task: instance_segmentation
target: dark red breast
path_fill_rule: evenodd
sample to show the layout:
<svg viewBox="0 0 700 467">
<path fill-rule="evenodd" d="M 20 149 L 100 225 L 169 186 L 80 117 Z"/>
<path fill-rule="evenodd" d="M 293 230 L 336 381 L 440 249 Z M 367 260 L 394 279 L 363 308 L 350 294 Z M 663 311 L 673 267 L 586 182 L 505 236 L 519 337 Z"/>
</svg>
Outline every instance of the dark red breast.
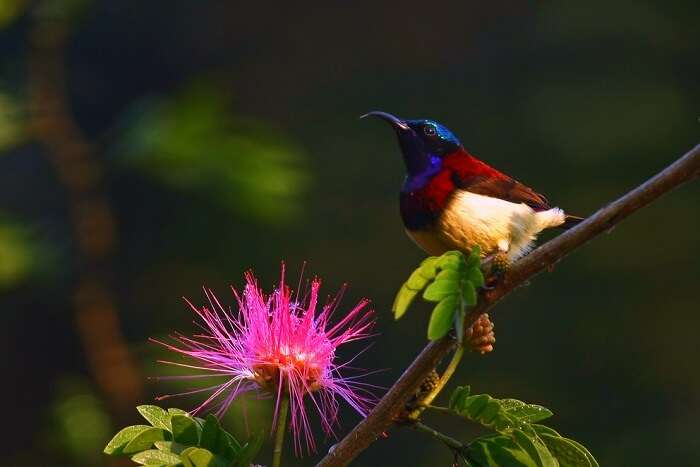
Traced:
<svg viewBox="0 0 700 467">
<path fill-rule="evenodd" d="M 402 220 L 408 230 L 424 230 L 431 227 L 439 217 L 454 193 L 459 189 L 516 203 L 524 203 L 538 211 L 550 209 L 546 198 L 525 185 L 500 172 L 469 154 L 465 149 L 461 148 L 459 150 L 447 155 L 442 158 L 440 170 L 421 187 L 412 191 L 402 190 L 400 197 L 400 205 Z"/>
<path fill-rule="evenodd" d="M 439 217 L 455 189 L 455 186 L 451 171 L 442 169 L 430 179 L 420 188 L 412 191 L 402 190 L 400 194 L 400 207 L 402 219 L 406 228 L 410 230 L 423 230 L 430 227 Z"/>
</svg>

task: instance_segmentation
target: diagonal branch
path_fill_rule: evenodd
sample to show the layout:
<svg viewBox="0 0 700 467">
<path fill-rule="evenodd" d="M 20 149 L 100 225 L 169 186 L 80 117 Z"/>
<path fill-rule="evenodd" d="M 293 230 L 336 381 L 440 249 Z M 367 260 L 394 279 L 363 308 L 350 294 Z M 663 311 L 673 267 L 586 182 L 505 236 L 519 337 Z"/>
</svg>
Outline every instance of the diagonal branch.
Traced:
<svg viewBox="0 0 700 467">
<path fill-rule="evenodd" d="M 661 172 L 615 201 L 605 206 L 581 223 L 538 248 L 513 265 L 511 271 L 496 288 L 482 295 L 479 302 L 470 312 L 465 321 L 465 326 L 471 326 L 481 314 L 486 312 L 517 287 L 544 270 L 551 267 L 569 253 L 598 235 L 610 229 L 629 215 L 682 184 L 697 178 L 700 174 L 700 143 Z M 344 466 L 348 464 L 382 434 L 393 422 L 408 400 L 415 392 L 426 377 L 455 344 L 452 338 L 446 337 L 427 345 L 380 401 L 371 413 L 337 444 L 328 453 L 316 467 Z"/>
</svg>

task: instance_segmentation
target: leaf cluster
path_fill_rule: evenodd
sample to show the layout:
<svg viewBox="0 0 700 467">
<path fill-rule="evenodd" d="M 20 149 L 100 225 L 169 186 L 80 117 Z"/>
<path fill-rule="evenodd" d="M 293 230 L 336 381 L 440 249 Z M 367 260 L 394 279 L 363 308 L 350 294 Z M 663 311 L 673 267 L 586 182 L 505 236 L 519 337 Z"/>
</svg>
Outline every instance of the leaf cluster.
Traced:
<svg viewBox="0 0 700 467">
<path fill-rule="evenodd" d="M 207 82 L 198 82 L 188 86 L 175 96 L 146 99 L 134 106 L 118 127 L 119 142 L 113 149 L 118 161 L 149 175 L 155 180 L 178 190 L 188 191 L 254 220 L 274 223 L 291 221 L 302 212 L 304 196 L 308 190 L 310 178 L 305 168 L 305 156 L 302 150 L 288 138 L 266 125 L 233 114 L 226 94 Z"/>
<path fill-rule="evenodd" d="M 105 453 L 112 456 L 130 456 L 135 463 L 142 465 L 168 467 L 243 467 L 249 466 L 261 447 L 263 438 L 261 434 L 252 438 L 246 443 L 241 443 L 232 435 L 223 429 L 214 415 L 210 414 L 204 419 L 192 416 L 183 410 L 172 408 L 165 410 L 155 405 L 141 405 L 136 409 L 151 425 L 133 425 L 120 430 L 109 442 L 104 449 Z"/>
<path fill-rule="evenodd" d="M 439 257 L 430 257 L 425 259 L 402 286 L 396 296 L 392 309 L 396 320 L 401 318 L 405 313 L 418 294 L 422 292 L 422 296 L 425 301 L 437 303 L 432 311 L 428 327 L 427 337 L 431 340 L 436 340 L 442 338 L 454 327 L 457 339 L 461 342 L 463 335 L 463 325 L 466 307 L 475 305 L 477 301 L 477 288 L 484 286 L 484 277 L 480 267 L 480 249 L 476 246 L 467 257 L 458 251 L 449 251 Z"/>
<path fill-rule="evenodd" d="M 471 395 L 469 386 L 463 386 L 455 389 L 450 398 L 449 410 L 459 416 L 482 425 L 496 432 L 476 439 L 458 451 L 464 465 L 476 467 L 599 467 L 598 463 L 588 450 L 579 443 L 563 436 L 551 428 L 537 423 L 552 416 L 552 412 L 546 408 L 538 405 L 526 403 L 516 399 L 497 399 L 485 394 Z"/>
</svg>

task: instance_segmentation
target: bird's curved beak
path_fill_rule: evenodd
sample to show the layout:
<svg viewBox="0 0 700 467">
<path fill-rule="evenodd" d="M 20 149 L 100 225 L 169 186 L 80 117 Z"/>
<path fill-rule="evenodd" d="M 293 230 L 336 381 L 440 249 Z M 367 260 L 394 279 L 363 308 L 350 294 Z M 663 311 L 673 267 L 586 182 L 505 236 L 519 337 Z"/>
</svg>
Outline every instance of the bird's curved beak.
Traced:
<svg viewBox="0 0 700 467">
<path fill-rule="evenodd" d="M 430 165 L 431 158 L 431 154 L 424 149 L 424 143 L 407 122 L 391 114 L 381 111 L 373 111 L 367 113 L 359 118 L 371 116 L 377 117 L 389 123 L 395 131 L 401 150 L 405 164 L 409 174 L 418 174 Z"/>
<path fill-rule="evenodd" d="M 386 112 L 380 111 L 372 111 L 365 114 L 360 117 L 362 119 L 369 116 L 374 116 L 386 121 L 392 125 L 396 129 L 405 130 L 409 130 L 410 128 L 406 122 L 393 115 Z"/>
</svg>

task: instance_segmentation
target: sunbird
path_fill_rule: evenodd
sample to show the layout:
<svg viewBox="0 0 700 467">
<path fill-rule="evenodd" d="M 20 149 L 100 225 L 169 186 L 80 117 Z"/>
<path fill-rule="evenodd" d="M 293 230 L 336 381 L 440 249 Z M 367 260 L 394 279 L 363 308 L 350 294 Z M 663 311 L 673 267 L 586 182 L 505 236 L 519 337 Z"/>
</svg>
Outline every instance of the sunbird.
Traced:
<svg viewBox="0 0 700 467">
<path fill-rule="evenodd" d="M 483 162 L 468 152 L 454 134 L 444 125 L 429 119 L 404 120 L 383 111 L 372 111 L 360 117 L 374 116 L 388 122 L 396 133 L 407 172 L 400 194 L 400 213 L 407 235 L 428 254 L 437 256 L 451 250 L 458 250 L 467 253 L 475 246 L 479 247 L 483 257 L 492 259 L 499 272 L 503 272 L 516 260 L 529 252 L 533 247 L 537 236 L 542 230 L 555 227 L 570 228 L 584 219 L 566 214 L 559 207 L 552 207 L 543 195 Z"/>
</svg>

